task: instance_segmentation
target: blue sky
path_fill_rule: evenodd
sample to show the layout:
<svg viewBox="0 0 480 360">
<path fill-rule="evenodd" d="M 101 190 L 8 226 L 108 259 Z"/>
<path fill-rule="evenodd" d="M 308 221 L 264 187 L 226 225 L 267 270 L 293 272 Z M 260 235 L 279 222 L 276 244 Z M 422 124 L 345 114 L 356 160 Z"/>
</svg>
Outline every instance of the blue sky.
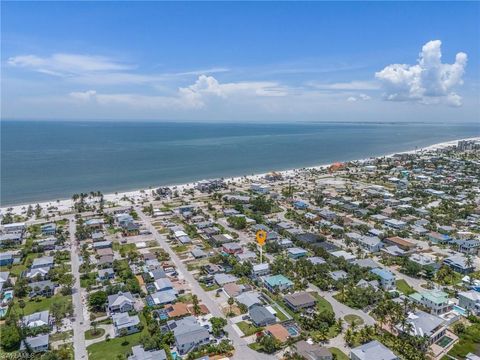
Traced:
<svg viewBox="0 0 480 360">
<path fill-rule="evenodd" d="M 335 2 L 176 3 L 139 2 L 2 2 L 2 118 L 33 119 L 127 119 L 238 121 L 479 121 L 480 45 L 480 2 Z"/>
</svg>

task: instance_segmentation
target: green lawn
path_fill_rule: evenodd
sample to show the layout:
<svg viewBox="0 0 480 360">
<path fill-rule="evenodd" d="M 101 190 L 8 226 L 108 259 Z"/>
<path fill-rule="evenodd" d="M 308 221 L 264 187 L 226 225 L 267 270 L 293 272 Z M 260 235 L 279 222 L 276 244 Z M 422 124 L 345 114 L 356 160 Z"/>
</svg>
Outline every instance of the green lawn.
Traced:
<svg viewBox="0 0 480 360">
<path fill-rule="evenodd" d="M 409 295 L 415 292 L 415 290 L 403 279 L 401 279 L 396 281 L 396 286 L 399 291 L 406 295 Z"/>
<path fill-rule="evenodd" d="M 278 319 L 282 322 L 286 320 L 288 320 L 288 318 L 284 313 L 279 306 L 272 305 L 272 308 L 276 311 L 276 315 Z"/>
<path fill-rule="evenodd" d="M 458 359 L 465 359 L 466 354 L 470 353 L 480 354 L 480 322 L 468 327 L 464 333 L 459 335 L 460 340 L 447 354 Z M 447 359 L 446 355 L 444 358 Z"/>
<path fill-rule="evenodd" d="M 177 246 L 172 246 L 172 250 L 176 252 L 177 253 L 182 253 L 188 250 L 188 247 L 185 245 L 175 245 Z"/>
<path fill-rule="evenodd" d="M 332 312 L 333 312 L 333 308 L 331 304 L 324 298 L 317 293 L 315 292 L 311 292 L 310 294 L 314 296 L 316 298 L 317 302 L 317 308 L 319 311 L 328 310 Z"/>
<path fill-rule="evenodd" d="M 213 284 L 212 286 L 207 286 L 206 284 L 202 283 L 200 283 L 200 287 L 201 286 L 203 290 L 207 291 L 211 291 L 216 290 L 220 288 L 217 284 Z"/>
<path fill-rule="evenodd" d="M 10 276 L 13 276 L 18 278 L 21 273 L 26 270 L 26 266 L 23 264 L 15 264 L 17 265 L 13 265 L 9 270 L 9 267 L 7 266 L 2 266 L 0 267 L 0 271 L 5 272 L 10 272 Z"/>
<path fill-rule="evenodd" d="M 355 322 L 356 325 L 362 325 L 364 322 L 361 317 L 358 316 L 354 314 L 349 314 L 345 316 L 344 319 L 348 324 L 352 324 L 350 323 Z"/>
<path fill-rule="evenodd" d="M 71 329 L 70 331 L 64 332 L 59 332 L 50 335 L 49 340 L 51 342 L 62 340 L 65 340 L 72 337 L 73 336 L 73 332 Z"/>
<path fill-rule="evenodd" d="M 328 349 L 336 356 L 336 360 L 347 360 L 349 359 L 348 356 L 343 353 L 340 349 L 333 347 L 332 347 Z"/>
<path fill-rule="evenodd" d="M 262 328 L 258 328 L 256 327 L 252 324 L 250 324 L 244 321 L 240 321 L 242 322 L 236 323 L 236 324 L 244 334 L 244 336 L 249 336 L 254 334 L 262 330 Z"/>
<path fill-rule="evenodd" d="M 25 300 L 25 308 L 23 309 L 25 316 L 36 312 L 47 310 L 49 309 L 54 301 L 58 300 L 65 303 L 72 301 L 70 296 L 65 296 L 58 294 L 48 298 L 39 298 L 37 302 L 37 300 Z M 12 308 L 14 310 L 21 315 L 22 311 L 18 306 L 18 301 L 16 300 Z"/>
<path fill-rule="evenodd" d="M 142 337 L 148 336 L 148 331 L 146 326 L 144 328 L 142 332 L 137 333 L 122 337 L 110 339 L 109 341 L 104 341 L 96 343 L 91 345 L 87 348 L 89 360 L 95 360 L 116 359 L 119 355 L 123 355 L 125 359 L 130 352 L 132 347 L 139 344 Z M 142 314 L 139 314 L 140 319 L 142 324 L 145 325 L 147 324 Z"/>
<path fill-rule="evenodd" d="M 93 329 L 90 329 L 85 332 L 85 339 L 88 340 L 95 339 L 100 337 L 104 335 L 105 331 L 105 329 L 101 328 L 97 328 L 95 334 L 93 334 Z"/>
</svg>

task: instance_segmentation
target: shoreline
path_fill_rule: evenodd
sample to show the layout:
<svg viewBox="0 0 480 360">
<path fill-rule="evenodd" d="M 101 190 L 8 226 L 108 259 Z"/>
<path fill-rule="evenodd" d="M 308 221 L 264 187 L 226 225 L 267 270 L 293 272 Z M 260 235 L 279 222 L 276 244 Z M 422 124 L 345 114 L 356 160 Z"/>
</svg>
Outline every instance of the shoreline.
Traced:
<svg viewBox="0 0 480 360">
<path fill-rule="evenodd" d="M 103 194 L 106 202 L 121 202 L 124 197 L 134 198 L 135 201 L 150 198 L 151 191 L 161 187 L 168 187 L 176 190 L 181 191 L 193 188 L 199 180 L 190 182 L 180 184 L 160 185 L 149 188 Z M 0 214 L 6 213 L 7 209 L 11 209 L 11 213 L 15 215 L 22 215 L 28 207 L 30 205 L 34 207 L 38 204 L 43 208 L 47 208 L 53 206 L 58 208 L 55 212 L 68 212 L 73 206 L 73 201 L 70 197 L 69 199 L 59 199 L 13 205 L 9 205 L 0 207 Z M 329 163 L 312 166 L 288 169 L 284 170 L 271 170 L 268 172 L 249 175 L 226 177 L 224 179 L 231 182 L 248 181 L 257 181 L 261 179 L 267 174 L 271 172 L 275 172 L 280 174 L 285 177 L 291 176 L 301 170 L 318 170 L 332 165 L 334 163 Z M 359 162 L 366 161 L 369 159 L 383 157 L 391 157 L 396 154 L 409 154 L 417 152 L 424 152 L 438 150 L 456 145 L 459 141 L 466 140 L 480 141 L 480 136 L 467 138 L 457 139 L 434 144 L 420 148 L 369 157 L 369 158 L 350 160 Z"/>
</svg>

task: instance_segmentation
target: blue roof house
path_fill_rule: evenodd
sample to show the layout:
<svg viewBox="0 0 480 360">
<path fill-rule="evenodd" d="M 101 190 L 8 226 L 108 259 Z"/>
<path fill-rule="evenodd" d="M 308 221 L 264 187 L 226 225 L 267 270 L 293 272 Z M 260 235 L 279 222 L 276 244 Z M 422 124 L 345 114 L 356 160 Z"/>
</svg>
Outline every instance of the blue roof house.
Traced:
<svg viewBox="0 0 480 360">
<path fill-rule="evenodd" d="M 296 209 L 303 210 L 307 209 L 309 205 L 305 202 L 301 200 L 296 200 L 298 201 L 293 202 L 293 207 Z"/>
<path fill-rule="evenodd" d="M 379 268 L 375 268 L 371 270 L 371 274 L 372 273 L 380 277 L 380 284 L 384 290 L 388 290 L 395 289 L 396 287 L 396 282 L 395 275 L 391 272 L 385 269 Z"/>
<path fill-rule="evenodd" d="M 293 285 L 293 284 L 294 283 L 284 276 L 279 274 L 280 275 L 275 275 L 264 277 L 263 280 L 265 286 L 269 291 L 273 292 L 277 290 L 282 291 L 290 289 Z"/>
</svg>

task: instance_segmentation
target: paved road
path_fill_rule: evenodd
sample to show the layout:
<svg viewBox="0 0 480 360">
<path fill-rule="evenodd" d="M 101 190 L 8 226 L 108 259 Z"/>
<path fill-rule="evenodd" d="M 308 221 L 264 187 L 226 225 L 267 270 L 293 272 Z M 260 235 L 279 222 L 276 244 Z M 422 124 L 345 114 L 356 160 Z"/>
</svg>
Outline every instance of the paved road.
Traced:
<svg viewBox="0 0 480 360">
<path fill-rule="evenodd" d="M 140 208 L 136 208 L 136 211 L 141 219 L 143 220 L 148 230 L 150 230 L 158 244 L 169 253 L 171 259 L 175 264 L 178 272 L 182 274 L 184 278 L 191 286 L 193 291 L 208 308 L 213 316 L 218 317 L 225 317 L 218 306 L 202 288 L 177 255 L 170 247 L 163 235 L 159 234 L 146 215 L 142 212 Z M 275 357 L 260 353 L 257 352 L 249 348 L 247 342 L 237 334 L 237 332 L 233 329 L 231 320 L 229 319 L 225 329 L 229 334 L 229 338 L 231 339 L 236 350 L 232 359 L 243 360 L 248 360 L 257 359 L 264 360 L 275 359 Z"/>
<path fill-rule="evenodd" d="M 77 360 L 84 359 L 88 359 L 88 356 L 86 348 L 84 332 L 88 329 L 85 328 L 84 309 L 81 292 L 79 266 L 80 266 L 79 259 L 78 249 L 76 245 L 75 233 L 76 229 L 76 223 L 73 217 L 71 217 L 69 227 L 71 247 L 71 259 L 72 273 L 75 279 L 73 290 L 72 298 L 74 310 L 74 316 L 75 320 L 72 324 L 74 334 L 73 339 L 75 358 Z"/>
<path fill-rule="evenodd" d="M 337 318 L 339 317 L 344 318 L 345 315 L 352 314 L 356 315 L 362 318 L 364 322 L 364 324 L 369 325 L 374 325 L 375 321 L 372 317 L 361 310 L 354 309 L 338 301 L 333 297 L 333 293 L 326 291 L 321 290 L 316 286 L 310 283 L 309 288 L 318 293 L 328 301 L 332 306 L 335 314 Z"/>
</svg>

